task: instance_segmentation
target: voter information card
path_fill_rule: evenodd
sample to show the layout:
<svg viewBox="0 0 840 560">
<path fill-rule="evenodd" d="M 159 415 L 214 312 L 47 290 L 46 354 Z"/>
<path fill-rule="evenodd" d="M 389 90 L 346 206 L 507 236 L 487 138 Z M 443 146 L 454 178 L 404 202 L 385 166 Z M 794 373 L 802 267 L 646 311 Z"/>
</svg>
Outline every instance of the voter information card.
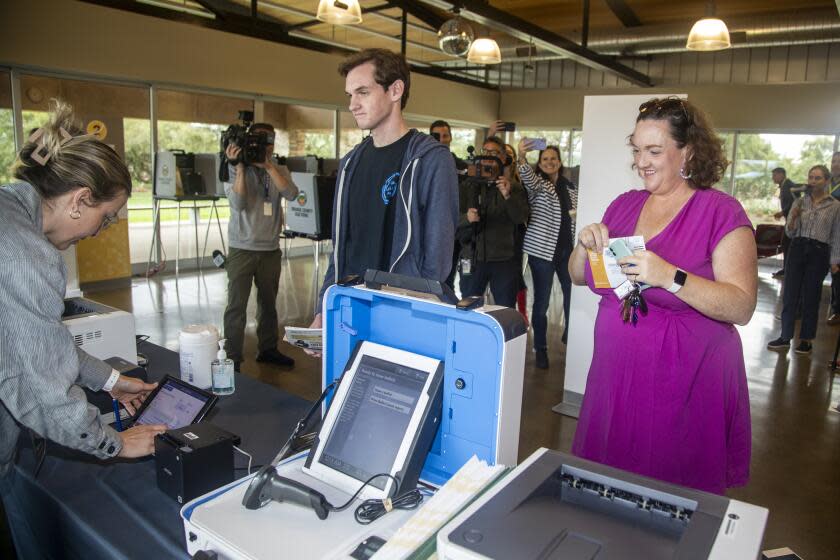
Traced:
<svg viewBox="0 0 840 560">
<path fill-rule="evenodd" d="M 629 281 L 618 263 L 616 259 L 631 255 L 634 251 L 646 249 L 643 236 L 629 236 L 631 237 L 610 238 L 608 246 L 600 253 L 591 250 L 587 251 L 594 282 L 596 288 L 612 288 L 619 299 L 623 299 L 633 288 L 633 284 Z M 641 289 L 648 287 L 642 284 Z"/>
<path fill-rule="evenodd" d="M 311 350 L 321 351 L 323 347 L 323 330 L 320 328 L 313 328 L 293 327 L 287 326 L 285 329 L 284 341 L 296 346 L 306 349 Z"/>
</svg>

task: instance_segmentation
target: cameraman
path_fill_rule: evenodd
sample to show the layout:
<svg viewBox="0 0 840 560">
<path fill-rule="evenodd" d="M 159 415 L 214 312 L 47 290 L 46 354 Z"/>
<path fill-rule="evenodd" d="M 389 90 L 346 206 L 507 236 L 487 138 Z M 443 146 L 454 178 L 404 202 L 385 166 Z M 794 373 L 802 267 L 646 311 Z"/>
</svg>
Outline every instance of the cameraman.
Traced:
<svg viewBox="0 0 840 560">
<path fill-rule="evenodd" d="M 519 183 L 511 180 L 497 162 L 479 159 L 472 176 L 463 184 L 460 192 L 462 213 L 457 236 L 462 245 L 461 260 L 462 293 L 464 297 L 482 295 L 489 283 L 496 304 L 513 308 L 515 304 L 521 265 L 516 258 L 516 229 L 527 222 L 529 210 L 526 193 Z M 483 144 L 482 155 L 497 158 L 502 162 L 510 163 L 502 141 L 496 137 L 488 137 Z"/>
<path fill-rule="evenodd" d="M 279 247 L 279 237 L 282 225 L 281 196 L 292 201 L 298 194 L 298 189 L 292 181 L 287 168 L 277 165 L 272 158 L 274 150 L 274 129 L 270 124 L 256 123 L 249 128 L 249 134 L 262 134 L 265 145 L 265 156 L 263 161 L 246 164 L 240 159 L 242 148 L 232 142 L 227 145 L 225 154 L 230 163 L 229 169 L 231 182 L 225 182 L 225 190 L 230 206 L 230 217 L 228 229 L 229 253 L 225 266 L 228 277 L 228 302 L 224 315 L 224 331 L 228 357 L 233 360 L 238 372 L 243 359 L 243 346 L 247 304 L 253 282 L 257 288 L 257 328 L 258 348 L 257 361 L 288 367 L 294 366 L 294 360 L 277 350 L 278 328 L 276 305 L 281 269 L 282 253 Z"/>
</svg>

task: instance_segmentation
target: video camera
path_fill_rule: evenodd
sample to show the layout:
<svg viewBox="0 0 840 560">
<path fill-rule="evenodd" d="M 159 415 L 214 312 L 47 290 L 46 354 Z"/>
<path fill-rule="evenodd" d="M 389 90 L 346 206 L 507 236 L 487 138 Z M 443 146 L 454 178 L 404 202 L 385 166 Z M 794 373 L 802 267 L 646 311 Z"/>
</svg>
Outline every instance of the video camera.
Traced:
<svg viewBox="0 0 840 560">
<path fill-rule="evenodd" d="M 496 183 L 499 177 L 503 174 L 505 165 L 501 159 L 495 156 L 485 155 L 476 155 L 474 149 L 471 145 L 468 149 L 469 157 L 466 177 L 461 187 L 469 189 L 469 207 L 481 209 L 488 190 L 496 188 Z"/>
<path fill-rule="evenodd" d="M 274 144 L 274 133 L 264 129 L 253 130 L 254 115 L 252 111 L 243 110 L 238 112 L 238 118 L 242 124 L 231 124 L 220 136 L 220 157 L 219 180 L 229 182 L 229 175 L 228 164 L 235 165 L 241 162 L 247 166 L 256 163 L 261 163 L 265 161 L 267 148 Z M 230 144 L 240 147 L 241 151 L 236 160 L 227 159 L 226 150 Z"/>
</svg>

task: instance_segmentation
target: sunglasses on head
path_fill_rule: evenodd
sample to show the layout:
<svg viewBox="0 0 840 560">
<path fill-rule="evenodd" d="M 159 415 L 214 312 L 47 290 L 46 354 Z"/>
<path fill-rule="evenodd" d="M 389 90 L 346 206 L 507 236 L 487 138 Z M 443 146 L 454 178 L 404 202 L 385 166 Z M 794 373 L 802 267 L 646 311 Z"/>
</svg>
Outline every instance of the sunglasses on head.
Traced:
<svg viewBox="0 0 840 560">
<path fill-rule="evenodd" d="M 678 110 L 682 112 L 682 115 L 686 122 L 690 122 L 690 118 L 686 106 L 685 102 L 682 98 L 674 97 L 668 97 L 660 99 L 652 99 L 643 103 L 639 107 L 640 115 L 652 115 L 658 117 L 664 116 L 673 111 Z"/>
</svg>

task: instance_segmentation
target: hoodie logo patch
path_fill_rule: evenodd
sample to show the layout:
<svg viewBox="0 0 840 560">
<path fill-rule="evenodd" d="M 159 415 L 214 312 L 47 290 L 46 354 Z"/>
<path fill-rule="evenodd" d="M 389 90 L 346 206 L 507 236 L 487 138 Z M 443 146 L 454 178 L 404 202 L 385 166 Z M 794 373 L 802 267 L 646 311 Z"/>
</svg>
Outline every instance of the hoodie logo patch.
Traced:
<svg viewBox="0 0 840 560">
<path fill-rule="evenodd" d="M 381 196 L 385 205 L 388 205 L 396 192 L 399 184 L 400 172 L 395 172 L 386 179 L 381 189 Z"/>
</svg>

